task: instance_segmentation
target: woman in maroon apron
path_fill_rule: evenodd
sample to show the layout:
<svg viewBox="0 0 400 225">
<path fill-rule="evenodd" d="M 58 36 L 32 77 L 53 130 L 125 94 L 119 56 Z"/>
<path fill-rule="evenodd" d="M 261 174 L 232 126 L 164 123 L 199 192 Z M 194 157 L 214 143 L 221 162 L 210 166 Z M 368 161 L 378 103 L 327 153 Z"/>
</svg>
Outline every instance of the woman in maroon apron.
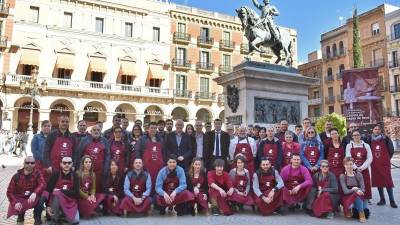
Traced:
<svg viewBox="0 0 400 225">
<path fill-rule="evenodd" d="M 258 207 L 261 214 L 264 215 L 269 215 L 275 211 L 279 213 L 280 212 L 280 208 L 283 204 L 283 195 L 282 188 L 284 185 L 282 179 L 279 174 L 272 166 L 268 158 L 262 158 L 260 164 L 259 170 L 253 175 L 253 196 L 255 203 Z"/>
<path fill-rule="evenodd" d="M 290 210 L 294 209 L 295 204 L 303 202 L 306 198 L 311 189 L 313 182 L 310 174 L 307 168 L 301 165 L 301 160 L 299 154 L 292 154 L 291 164 L 283 168 L 280 174 L 283 180 L 285 186 L 283 189 L 283 198 L 284 202 L 288 205 Z"/>
<path fill-rule="evenodd" d="M 207 175 L 209 188 L 209 193 L 212 209 L 212 215 L 219 215 L 220 209 L 223 213 L 223 214 L 228 216 L 233 214 L 227 200 L 229 196 L 230 196 L 234 193 L 233 183 L 228 173 L 223 171 L 225 164 L 224 160 L 220 159 L 216 159 L 214 162 L 214 166 L 215 170 L 209 171 Z"/>
<path fill-rule="evenodd" d="M 123 197 L 123 184 L 124 180 L 123 173 L 120 173 L 119 171 L 117 162 L 115 160 L 111 160 L 109 174 L 106 178 L 105 180 L 105 184 L 103 192 L 105 193 L 104 210 L 104 214 L 109 214 L 122 215 L 122 211 L 120 207 L 120 204 Z"/>
<path fill-rule="evenodd" d="M 338 181 L 340 175 L 344 172 L 343 160 L 345 156 L 345 152 L 344 148 L 341 144 L 340 137 L 337 129 L 336 128 L 332 128 L 330 133 L 331 135 L 331 140 L 329 144 L 330 145 L 324 146 L 328 149 L 327 152 L 326 159 L 328 160 L 329 164 L 329 169 L 336 177 Z M 339 190 L 340 192 L 340 188 L 339 186 Z"/>
<path fill-rule="evenodd" d="M 341 193 L 341 203 L 342 201 L 344 215 L 348 218 L 353 217 L 351 207 L 357 210 L 359 217 L 360 222 L 366 222 L 366 218 L 365 211 L 367 208 L 368 203 L 365 199 L 365 187 L 363 178 L 362 174 L 357 171 L 352 170 L 354 167 L 353 158 L 349 157 L 345 157 L 343 162 L 345 169 L 345 173 L 340 175 L 340 183 L 343 193 Z"/>
<path fill-rule="evenodd" d="M 92 168 L 92 159 L 88 156 L 84 156 L 81 161 L 82 162 L 78 174 L 80 181 L 80 197 L 78 200 L 78 206 L 80 214 L 84 217 L 89 217 L 95 215 L 95 210 L 104 199 L 106 195 L 102 194 L 96 193 L 96 176 Z"/>
<path fill-rule="evenodd" d="M 130 147 L 131 151 L 129 165 L 132 166 L 134 161 L 135 160 L 137 155 L 136 154 L 138 146 L 135 145 L 139 142 L 140 136 L 141 138 L 143 134 L 141 126 L 137 125 L 134 125 L 132 129 L 132 133 L 131 135 L 132 137 L 130 141 Z M 132 169 L 134 168 L 130 168 L 128 169 Z"/>
<path fill-rule="evenodd" d="M 300 154 L 300 148 L 301 148 L 300 144 L 297 143 L 293 141 L 293 134 L 289 131 L 288 130 L 285 134 L 285 142 L 282 143 L 283 159 L 282 164 L 282 168 L 290 164 L 291 158 L 291 156 L 293 153 Z"/>
<path fill-rule="evenodd" d="M 245 169 L 245 165 L 246 159 L 244 155 L 238 154 L 235 158 L 234 163 L 236 168 L 232 169 L 229 174 L 233 182 L 234 192 L 231 196 L 228 197 L 228 201 L 239 207 L 239 209 L 243 209 L 243 205 L 251 206 L 254 205 L 254 202 L 250 192 L 251 183 L 249 171 Z"/>
<path fill-rule="evenodd" d="M 333 212 L 336 208 L 337 204 L 339 200 L 337 179 L 335 175 L 329 171 L 329 162 L 326 160 L 321 160 L 321 170 L 313 176 L 314 185 L 307 198 L 306 205 L 306 209 L 309 214 L 318 217 L 326 216 L 326 218 L 333 219 Z"/>
<path fill-rule="evenodd" d="M 393 191 L 394 186 L 392 177 L 391 172 L 391 163 L 390 161 L 394 153 L 394 147 L 392 142 L 390 138 L 383 134 L 382 133 L 381 126 L 377 125 L 373 128 L 373 132 L 369 138 L 373 159 L 371 165 L 371 169 L 372 187 L 377 187 L 380 196 L 380 200 L 376 205 L 385 205 L 386 203 L 384 192 L 383 188 L 386 188 L 389 198 L 391 207 L 396 208 L 398 207 L 394 200 Z"/>
<path fill-rule="evenodd" d="M 274 137 L 274 131 L 272 127 L 270 127 L 266 129 L 267 133 L 267 138 L 263 141 L 261 142 L 257 151 L 257 164 L 259 164 L 261 158 L 266 157 L 270 159 L 270 162 L 275 169 L 279 171 L 280 170 L 283 158 L 282 146 L 281 143 L 278 138 Z"/>
<path fill-rule="evenodd" d="M 303 165 L 313 174 L 314 174 L 319 170 L 320 162 L 320 161 L 324 159 L 324 148 L 322 143 L 320 142 L 316 136 L 316 131 L 314 127 L 309 127 L 306 131 L 306 138 L 305 142 L 301 145 L 301 152 L 300 154 Z"/>
<path fill-rule="evenodd" d="M 208 194 L 207 196 L 208 190 L 207 179 L 201 158 L 194 158 L 190 168 L 189 173 L 187 177 L 187 187 L 190 192 L 194 195 L 194 199 L 193 204 L 190 209 L 191 214 L 195 216 L 195 205 L 197 205 L 197 211 L 198 213 L 202 211 L 203 211 L 207 212 L 209 207 L 208 204 Z"/>
<path fill-rule="evenodd" d="M 123 135 L 123 131 L 121 127 L 115 127 L 113 133 L 114 131 L 114 138 L 110 140 L 110 151 L 109 149 L 111 161 L 112 160 L 113 160 L 117 162 L 119 173 L 123 174 L 127 172 L 130 158 L 130 153 L 131 151 L 130 146 L 127 141 L 128 140 L 123 140 L 122 133 Z"/>
<path fill-rule="evenodd" d="M 354 158 L 354 165 L 355 163 L 354 169 L 357 169 L 358 172 L 362 173 L 364 179 L 365 187 L 365 193 L 364 198 L 368 200 L 372 198 L 371 183 L 370 175 L 369 171 L 369 167 L 372 162 L 373 158 L 371 150 L 368 144 L 361 140 L 361 135 L 358 130 L 354 130 L 352 133 L 353 140 L 346 146 L 346 156 Z"/>
<path fill-rule="evenodd" d="M 140 158 L 136 158 L 133 163 L 132 170 L 128 172 L 125 178 L 124 186 L 124 190 L 125 196 L 122 201 L 120 207 L 124 212 L 125 215 L 132 214 L 147 214 L 151 207 L 151 196 L 150 198 L 151 190 L 151 179 L 149 173 L 143 170 L 143 162 Z"/>
</svg>

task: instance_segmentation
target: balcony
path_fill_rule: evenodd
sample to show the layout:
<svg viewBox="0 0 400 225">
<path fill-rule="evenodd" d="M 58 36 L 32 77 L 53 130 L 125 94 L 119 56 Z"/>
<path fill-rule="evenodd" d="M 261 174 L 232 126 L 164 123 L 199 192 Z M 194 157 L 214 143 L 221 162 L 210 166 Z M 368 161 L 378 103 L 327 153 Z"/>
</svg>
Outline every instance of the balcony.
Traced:
<svg viewBox="0 0 400 225">
<path fill-rule="evenodd" d="M 342 80 L 342 73 L 337 73 L 336 76 L 336 80 L 339 80 L 337 81 Z"/>
<path fill-rule="evenodd" d="M 213 47 L 214 43 L 214 39 L 210 37 L 201 37 L 200 35 L 197 39 L 197 44 L 201 47 L 209 48 Z"/>
<path fill-rule="evenodd" d="M 198 62 L 196 65 L 196 69 L 198 72 L 209 73 L 213 73 L 214 71 L 214 64 L 205 62 Z"/>
<path fill-rule="evenodd" d="M 321 104 L 321 98 L 316 98 L 314 99 L 309 99 L 308 101 L 308 105 L 317 105 Z"/>
<path fill-rule="evenodd" d="M 332 75 L 327 75 L 325 78 L 325 80 L 327 83 L 335 81 L 334 80 L 334 76 Z"/>
<path fill-rule="evenodd" d="M 390 92 L 393 93 L 399 93 L 400 91 L 400 86 L 390 86 Z"/>
<path fill-rule="evenodd" d="M 200 100 L 216 100 L 216 93 L 204 92 L 196 92 L 195 99 Z"/>
<path fill-rule="evenodd" d="M 396 61 L 389 61 L 388 65 L 389 63 L 389 68 L 393 69 L 399 67 L 400 65 L 400 61 L 398 60 L 394 60 Z"/>
<path fill-rule="evenodd" d="M 243 54 L 248 54 L 249 52 L 249 45 L 247 44 L 241 44 L 240 47 L 240 53 Z"/>
<path fill-rule="evenodd" d="M 0 5 L 0 16 L 7 16 L 9 13 L 9 4 L 4 2 L 1 2 Z"/>
<path fill-rule="evenodd" d="M 191 99 L 192 97 L 192 92 L 187 90 L 183 90 L 175 89 L 173 92 L 174 97 L 177 98 L 186 98 Z"/>
<path fill-rule="evenodd" d="M 385 66 L 385 62 L 384 59 L 378 59 L 370 62 L 370 67 L 377 67 L 377 68 Z"/>
<path fill-rule="evenodd" d="M 337 97 L 338 101 L 343 102 L 344 101 L 344 97 L 343 94 L 339 94 Z"/>
<path fill-rule="evenodd" d="M 7 40 L 8 42 L 7 37 L 3 36 L 0 36 L 0 49 L 7 48 Z"/>
<path fill-rule="evenodd" d="M 343 49 L 339 49 L 338 52 L 334 53 L 336 52 L 327 53 L 323 53 L 323 60 L 327 61 L 332 60 L 343 57 L 347 55 L 347 49 L 345 48 L 341 48 Z"/>
<path fill-rule="evenodd" d="M 232 67 L 229 65 L 220 65 L 219 68 L 219 74 L 221 75 L 229 73 L 233 71 Z"/>
<path fill-rule="evenodd" d="M 229 41 L 231 40 L 220 40 L 219 44 L 220 48 L 220 50 L 231 51 L 233 51 L 235 48 L 235 42 Z"/>
<path fill-rule="evenodd" d="M 328 104 L 334 104 L 336 100 L 335 96 L 329 96 L 325 98 L 325 103 Z"/>
<path fill-rule="evenodd" d="M 191 62 L 190 60 L 182 59 L 173 59 L 172 61 L 172 65 L 173 69 L 182 70 L 187 70 L 191 69 Z"/>
<path fill-rule="evenodd" d="M 191 35 L 186 33 L 176 32 L 173 35 L 173 40 L 175 43 L 188 44 L 189 44 L 191 39 Z"/>
</svg>

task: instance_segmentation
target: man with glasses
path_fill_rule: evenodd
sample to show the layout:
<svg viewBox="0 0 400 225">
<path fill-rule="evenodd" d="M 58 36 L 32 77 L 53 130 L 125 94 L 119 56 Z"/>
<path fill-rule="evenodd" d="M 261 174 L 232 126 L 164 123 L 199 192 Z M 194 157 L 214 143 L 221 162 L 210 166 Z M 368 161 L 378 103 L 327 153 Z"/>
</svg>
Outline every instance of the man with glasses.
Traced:
<svg viewBox="0 0 400 225">
<path fill-rule="evenodd" d="M 105 131 L 104 132 L 104 137 L 108 140 L 110 140 L 114 138 L 114 129 L 117 127 L 121 127 L 121 124 L 122 120 L 120 115 L 114 115 L 113 118 L 113 126 Z M 129 132 L 128 132 L 125 130 L 123 130 L 123 140 L 129 141 Z"/>
<path fill-rule="evenodd" d="M 44 151 L 44 165 L 47 169 L 47 173 L 50 174 L 54 171 L 59 171 L 60 167 L 61 159 L 64 157 L 69 157 L 73 158 L 75 151 L 76 146 L 77 148 L 76 140 L 69 130 L 69 117 L 66 115 L 61 115 L 58 120 L 59 124 L 59 128 L 56 130 L 50 133 L 46 140 Z"/>
<path fill-rule="evenodd" d="M 71 157 L 63 157 L 61 163 L 60 162 L 61 171 L 55 171 L 52 175 L 48 183 L 47 188 L 47 192 L 51 195 L 49 203 L 47 207 L 47 212 L 51 218 L 50 225 L 57 225 L 62 224 L 65 222 L 72 225 L 79 224 L 79 215 L 77 201 L 79 197 L 79 179 L 77 174 L 72 171 L 73 162 Z"/>
<path fill-rule="evenodd" d="M 7 218 L 8 218 L 14 215 L 18 215 L 17 222 L 20 223 L 24 221 L 25 213 L 28 209 L 34 208 L 34 225 L 38 225 L 42 224 L 41 218 L 41 214 L 43 210 L 43 206 L 44 200 L 41 196 L 43 191 L 45 188 L 45 181 L 41 172 L 35 169 L 35 159 L 31 156 L 25 157 L 23 168 L 17 171 L 17 172 L 12 178 L 8 186 L 7 191 L 7 197 L 10 203 L 8 209 Z"/>
<path fill-rule="evenodd" d="M 178 165 L 183 168 L 187 173 L 192 159 L 193 157 L 192 153 L 193 153 L 192 141 L 188 134 L 184 133 L 183 130 L 184 124 L 183 120 L 179 119 L 175 121 L 175 131 L 166 135 L 165 146 L 166 150 L 166 154 L 169 155 L 173 154 L 177 156 Z"/>
</svg>

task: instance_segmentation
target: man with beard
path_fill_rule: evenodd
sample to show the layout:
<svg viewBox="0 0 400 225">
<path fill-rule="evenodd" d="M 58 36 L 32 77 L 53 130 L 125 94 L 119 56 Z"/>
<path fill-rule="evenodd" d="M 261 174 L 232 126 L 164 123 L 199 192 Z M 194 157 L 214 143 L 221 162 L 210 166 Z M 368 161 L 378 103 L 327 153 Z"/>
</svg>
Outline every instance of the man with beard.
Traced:
<svg viewBox="0 0 400 225">
<path fill-rule="evenodd" d="M 166 125 L 164 120 L 159 120 L 157 123 L 157 134 L 156 132 L 157 137 L 159 137 L 165 139 L 166 135 L 165 127 Z"/>
<path fill-rule="evenodd" d="M 171 119 L 167 119 L 165 122 L 166 134 L 168 134 L 172 132 L 173 128 L 173 121 Z"/>
<path fill-rule="evenodd" d="M 329 145 L 329 144 L 331 140 L 331 136 L 330 132 L 332 128 L 332 122 L 330 121 L 326 121 L 325 124 L 324 128 L 324 132 L 320 133 L 319 135 L 321 139 L 321 140 L 324 145 L 325 146 Z"/>
</svg>

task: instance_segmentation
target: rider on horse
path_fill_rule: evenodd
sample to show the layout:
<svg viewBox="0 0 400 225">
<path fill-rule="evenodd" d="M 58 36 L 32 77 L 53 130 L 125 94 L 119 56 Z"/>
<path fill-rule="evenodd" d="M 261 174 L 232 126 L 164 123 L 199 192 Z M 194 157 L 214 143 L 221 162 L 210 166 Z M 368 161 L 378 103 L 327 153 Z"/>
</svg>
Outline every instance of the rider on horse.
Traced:
<svg viewBox="0 0 400 225">
<path fill-rule="evenodd" d="M 265 29 L 271 30 L 270 31 L 272 35 L 276 40 L 280 40 L 280 33 L 277 27 L 274 23 L 274 16 L 279 16 L 279 12 L 275 6 L 271 5 L 270 4 L 270 0 L 263 0 L 264 5 L 260 4 L 257 0 L 252 0 L 255 7 L 257 7 L 260 11 L 261 9 L 261 16 L 260 20 L 257 25 L 262 23 Z"/>
</svg>

